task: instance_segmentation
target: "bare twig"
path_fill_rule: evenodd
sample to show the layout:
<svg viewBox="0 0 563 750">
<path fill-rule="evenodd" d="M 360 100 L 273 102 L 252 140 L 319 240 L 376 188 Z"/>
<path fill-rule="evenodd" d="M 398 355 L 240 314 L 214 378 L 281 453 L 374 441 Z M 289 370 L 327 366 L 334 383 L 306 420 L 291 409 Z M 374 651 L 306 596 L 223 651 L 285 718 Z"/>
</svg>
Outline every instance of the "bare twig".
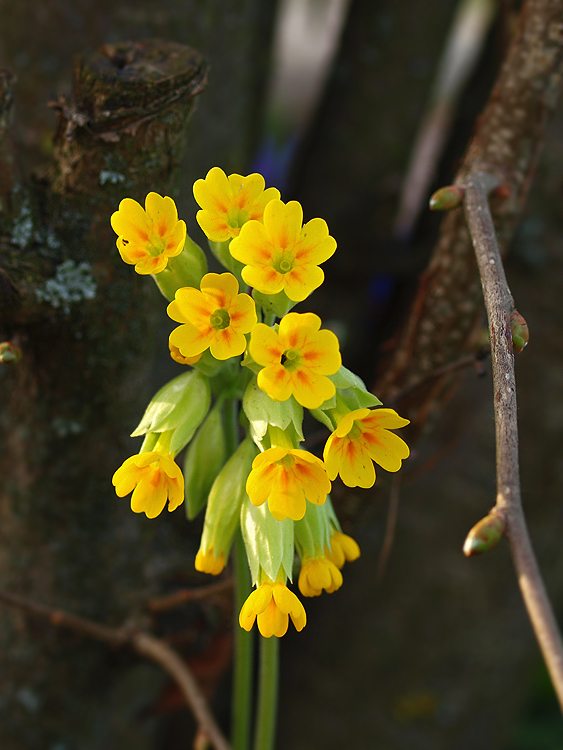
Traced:
<svg viewBox="0 0 563 750">
<path fill-rule="evenodd" d="M 148 602 L 148 609 L 152 612 L 160 612 L 169 610 L 188 602 L 203 600 L 230 591 L 233 586 L 233 579 L 229 578 L 209 585 L 191 589 L 183 589 L 168 595 L 153 599 Z"/>
<path fill-rule="evenodd" d="M 48 621 L 53 625 L 71 630 L 90 637 L 114 647 L 129 646 L 139 654 L 159 664 L 175 680 L 198 723 L 201 734 L 206 734 L 215 750 L 230 750 L 230 746 L 218 727 L 206 701 L 191 671 L 179 654 L 162 641 L 148 634 L 125 627 L 114 629 L 64 611 L 45 606 L 24 598 L 0 590 L 0 602 L 16 607 L 32 615 Z"/>
<path fill-rule="evenodd" d="M 401 474 L 394 474 L 392 482 L 389 500 L 389 506 L 384 539 L 377 567 L 376 576 L 377 583 L 381 583 L 383 579 L 387 563 L 394 541 L 399 504 L 401 481 Z"/>
<path fill-rule="evenodd" d="M 406 386 L 387 400 L 387 406 L 393 406 L 397 402 L 417 389 L 445 375 L 473 366 L 478 375 L 486 374 L 482 364 L 483 359 L 490 353 L 488 347 L 477 354 L 473 354 L 462 357 L 455 361 L 438 368 Z"/>
<path fill-rule="evenodd" d="M 510 317 L 514 309 L 514 302 L 507 283 L 488 202 L 488 193 L 498 184 L 498 180 L 485 173 L 475 173 L 468 178 L 464 200 L 465 215 L 477 259 L 489 322 L 492 360 L 496 435 L 497 493 L 496 504 L 492 512 L 504 520 L 520 588 L 533 627 L 563 711 L 563 644 L 531 543 L 522 507 L 519 473 L 517 413 L 514 355 L 510 323 Z"/>
</svg>

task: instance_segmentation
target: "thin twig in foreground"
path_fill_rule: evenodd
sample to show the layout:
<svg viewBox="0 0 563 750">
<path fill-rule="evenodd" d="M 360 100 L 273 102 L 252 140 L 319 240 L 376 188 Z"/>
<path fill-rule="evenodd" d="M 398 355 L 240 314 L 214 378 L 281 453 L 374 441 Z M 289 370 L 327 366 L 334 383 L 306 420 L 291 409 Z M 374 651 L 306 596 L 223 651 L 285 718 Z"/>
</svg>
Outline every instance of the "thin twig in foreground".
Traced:
<svg viewBox="0 0 563 750">
<path fill-rule="evenodd" d="M 516 390 L 510 316 L 514 309 L 514 302 L 507 283 L 488 202 L 488 194 L 498 183 L 497 179 L 485 173 L 473 173 L 465 184 L 464 208 L 467 223 L 477 258 L 490 329 L 496 438 L 497 492 L 496 504 L 492 512 L 504 520 L 521 593 L 562 709 L 563 711 L 563 644 L 531 543 L 522 507 L 520 490 Z"/>
<path fill-rule="evenodd" d="M 389 506 L 385 534 L 381 551 L 378 562 L 376 574 L 376 579 L 378 583 L 382 582 L 390 553 L 394 542 L 399 503 L 401 482 L 401 478 L 398 473 L 393 475 L 389 500 Z"/>
<path fill-rule="evenodd" d="M 209 585 L 188 589 L 182 589 L 168 595 L 153 599 L 148 602 L 148 609 L 152 612 L 160 612 L 169 610 L 188 602 L 198 601 L 222 594 L 232 589 L 233 585 L 233 579 L 229 578 Z"/>
<path fill-rule="evenodd" d="M 169 673 L 177 683 L 187 703 L 192 710 L 202 732 L 206 734 L 215 750 L 230 750 L 230 746 L 221 732 L 191 671 L 179 654 L 159 639 L 142 632 L 126 628 L 114 629 L 64 611 L 51 608 L 0 590 L 0 602 L 16 607 L 32 615 L 48 621 L 55 626 L 62 627 L 93 638 L 113 647 L 129 646 L 139 654 L 157 663 Z"/>
</svg>

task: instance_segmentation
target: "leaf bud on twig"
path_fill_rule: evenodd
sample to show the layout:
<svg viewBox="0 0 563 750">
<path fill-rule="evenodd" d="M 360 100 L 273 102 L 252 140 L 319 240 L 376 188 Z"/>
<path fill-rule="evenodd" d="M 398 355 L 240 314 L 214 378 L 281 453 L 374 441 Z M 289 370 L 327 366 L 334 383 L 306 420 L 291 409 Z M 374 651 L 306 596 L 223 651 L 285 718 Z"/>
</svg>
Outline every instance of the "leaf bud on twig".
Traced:
<svg viewBox="0 0 563 750">
<path fill-rule="evenodd" d="M 504 534 L 505 526 L 504 520 L 496 514 L 489 514 L 478 522 L 469 532 L 465 541 L 463 548 L 464 555 L 468 557 L 488 551 L 496 547 Z"/>
</svg>

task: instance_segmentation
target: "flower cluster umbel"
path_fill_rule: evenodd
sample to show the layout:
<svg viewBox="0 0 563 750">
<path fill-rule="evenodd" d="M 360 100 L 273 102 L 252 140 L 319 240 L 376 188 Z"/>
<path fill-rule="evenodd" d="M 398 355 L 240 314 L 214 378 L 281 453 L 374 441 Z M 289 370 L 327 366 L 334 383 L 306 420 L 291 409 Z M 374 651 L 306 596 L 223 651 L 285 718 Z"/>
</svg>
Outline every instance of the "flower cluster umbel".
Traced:
<svg viewBox="0 0 563 750">
<path fill-rule="evenodd" d="M 120 498 L 132 492 L 131 509 L 152 519 L 164 509 L 174 510 L 185 500 L 187 517 L 192 519 L 205 507 L 204 530 L 194 566 L 200 571 L 216 575 L 224 569 L 236 533 L 241 530 L 255 589 L 244 603 L 238 621 L 248 631 L 256 621 L 263 637 L 285 635 L 290 617 L 298 631 L 307 624 L 302 601 L 286 586 L 292 580 L 295 551 L 301 562 L 297 588 L 305 597 L 335 592 L 342 584 L 342 565 L 360 556 L 359 545 L 342 531 L 329 498 L 332 483 L 338 475 L 347 487 L 371 487 L 376 480 L 374 462 L 388 471 L 398 471 L 410 452 L 404 441 L 391 431 L 409 423 L 379 402 L 358 377 L 342 366 L 338 337 L 315 314 L 290 312 L 295 303 L 305 300 L 325 280 L 321 264 L 333 255 L 337 247 L 325 221 L 317 217 L 304 224 L 301 204 L 295 201 L 284 203 L 277 188 L 266 188 L 262 175 L 227 175 L 216 166 L 194 184 L 194 195 L 201 208 L 196 219 L 209 240 L 209 248 L 227 272 L 208 274 L 205 253 L 189 238 L 172 199 L 149 192 L 144 207 L 126 197 L 111 218 L 121 257 L 141 274 L 151 274 L 169 302 L 167 313 L 178 325 L 169 336 L 171 358 L 189 368 L 160 389 L 151 401 L 133 436 L 145 436 L 139 454 L 126 459 L 112 479 Z M 322 458 L 302 448 L 304 408 L 329 429 Z M 230 444 L 227 420 L 242 407 L 246 435 L 238 445 Z M 182 473 L 175 459 L 186 448 Z"/>
</svg>

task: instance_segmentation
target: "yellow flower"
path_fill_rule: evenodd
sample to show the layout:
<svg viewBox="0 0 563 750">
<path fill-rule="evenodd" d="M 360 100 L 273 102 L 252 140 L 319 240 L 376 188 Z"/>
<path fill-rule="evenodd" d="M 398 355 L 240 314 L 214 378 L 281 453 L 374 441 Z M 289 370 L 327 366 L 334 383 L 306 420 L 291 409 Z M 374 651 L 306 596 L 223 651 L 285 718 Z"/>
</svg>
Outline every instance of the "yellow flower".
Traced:
<svg viewBox="0 0 563 750">
<path fill-rule="evenodd" d="M 199 290 L 188 287 L 181 288 L 176 293 L 175 300 L 168 305 L 168 315 L 174 320 L 183 324 L 172 331 L 169 341 L 170 348 L 177 347 L 183 357 L 195 357 L 209 348 L 213 357 L 219 360 L 224 360 L 242 354 L 246 347 L 245 334 L 250 332 L 257 320 L 254 301 L 248 294 L 238 293 L 239 283 L 232 274 L 226 273 L 221 274 L 209 273 L 202 278 Z"/>
<path fill-rule="evenodd" d="M 170 355 L 173 360 L 180 364 L 187 365 L 192 365 L 199 361 L 201 354 L 191 357 L 184 357 L 177 346 L 169 345 Z"/>
<path fill-rule="evenodd" d="M 267 203 L 275 198 L 279 198 L 280 194 L 276 188 L 265 189 L 265 181 L 262 175 L 256 173 L 245 177 L 234 173 L 228 177 L 219 167 L 213 167 L 208 173 L 205 179 L 196 180 L 193 188 L 194 196 L 202 210 L 198 211 L 196 218 L 200 226 L 208 238 L 214 242 L 224 242 L 239 235 L 240 229 L 248 220 L 261 220 Z"/>
<path fill-rule="evenodd" d="M 387 471 L 396 472 L 401 468 L 402 460 L 408 458 L 410 451 L 404 440 L 388 430 L 403 427 L 410 421 L 402 418 L 394 410 L 384 408 L 372 410 L 364 408 L 351 411 L 340 420 L 336 429 L 329 437 L 325 446 L 323 455 L 328 475 L 333 480 L 339 473 L 343 483 L 350 487 L 358 486 L 364 488 L 372 487 L 376 478 L 373 462 L 377 463 Z"/>
<path fill-rule="evenodd" d="M 330 538 L 331 548 L 330 552 L 325 546 L 325 557 L 333 563 L 338 569 L 342 569 L 346 561 L 354 561 L 360 557 L 360 548 L 356 541 L 351 537 L 341 532 L 334 530 Z"/>
<path fill-rule="evenodd" d="M 274 446 L 255 457 L 246 484 L 246 491 L 253 505 L 259 506 L 267 501 L 270 512 L 276 520 L 281 521 L 287 519 L 300 520 L 305 514 L 307 500 L 316 505 L 323 505 L 331 486 L 322 461 L 307 451 Z"/>
<path fill-rule="evenodd" d="M 264 324 L 257 324 L 252 330 L 249 351 L 253 360 L 264 368 L 258 373 L 257 382 L 259 387 L 275 401 L 285 401 L 292 395 L 303 406 L 309 409 L 315 409 L 335 394 L 335 385 L 325 376 L 335 374 L 341 366 L 341 358 L 338 339 L 335 334 L 327 330 L 319 330 L 321 323 L 320 317 L 312 313 L 301 314 L 292 312 L 284 316 L 280 322 L 278 332 Z"/>
<path fill-rule="evenodd" d="M 296 595 L 288 589 L 286 585 L 280 582 L 274 583 L 268 579 L 249 595 L 242 608 L 239 617 L 239 625 L 246 630 L 250 632 L 257 618 L 258 628 L 263 637 L 268 638 L 274 635 L 281 638 L 287 631 L 290 616 L 297 631 L 301 631 L 306 624 L 306 615 L 304 607 Z"/>
<path fill-rule="evenodd" d="M 168 501 L 169 512 L 174 510 L 184 501 L 184 481 L 183 476 L 172 455 L 164 455 L 155 450 L 144 453 L 138 454 L 127 459 L 114 474 L 112 480 L 118 497 L 124 497 L 132 491 L 131 508 L 136 513 L 145 513 L 148 518 L 154 518 L 160 514 Z"/>
<path fill-rule="evenodd" d="M 308 597 L 319 596 L 323 589 L 328 593 L 332 593 L 342 586 L 343 580 L 341 572 L 333 562 L 325 557 L 321 557 L 315 558 L 305 557 L 302 562 L 298 584 L 301 594 Z"/>
<path fill-rule="evenodd" d="M 226 563 L 224 554 L 221 552 L 217 558 L 212 547 L 203 552 L 200 548 L 196 556 L 195 563 L 196 570 L 213 575 L 219 575 L 223 570 Z"/>
<path fill-rule="evenodd" d="M 118 236 L 116 244 L 122 258 L 126 263 L 135 265 L 135 271 L 140 274 L 159 274 L 167 265 L 168 259 L 181 254 L 186 238 L 186 226 L 184 220 L 178 220 L 177 208 L 172 198 L 162 196 L 152 191 L 146 197 L 144 210 L 136 200 L 125 198 L 120 202 L 118 211 L 111 215 L 111 226 Z"/>
<path fill-rule="evenodd" d="M 324 279 L 324 273 L 318 265 L 331 257 L 336 249 L 336 241 L 329 235 L 327 223 L 321 218 L 314 218 L 302 227 L 303 214 L 301 205 L 295 200 L 285 204 L 280 199 L 270 201 L 264 211 L 263 223 L 258 221 L 250 221 L 244 225 L 238 237 L 232 241 L 229 249 L 234 258 L 245 264 L 242 274 L 244 281 L 262 293 L 272 295 L 284 291 L 289 299 L 295 302 L 304 300 L 312 291 L 320 286 Z"/>
</svg>

